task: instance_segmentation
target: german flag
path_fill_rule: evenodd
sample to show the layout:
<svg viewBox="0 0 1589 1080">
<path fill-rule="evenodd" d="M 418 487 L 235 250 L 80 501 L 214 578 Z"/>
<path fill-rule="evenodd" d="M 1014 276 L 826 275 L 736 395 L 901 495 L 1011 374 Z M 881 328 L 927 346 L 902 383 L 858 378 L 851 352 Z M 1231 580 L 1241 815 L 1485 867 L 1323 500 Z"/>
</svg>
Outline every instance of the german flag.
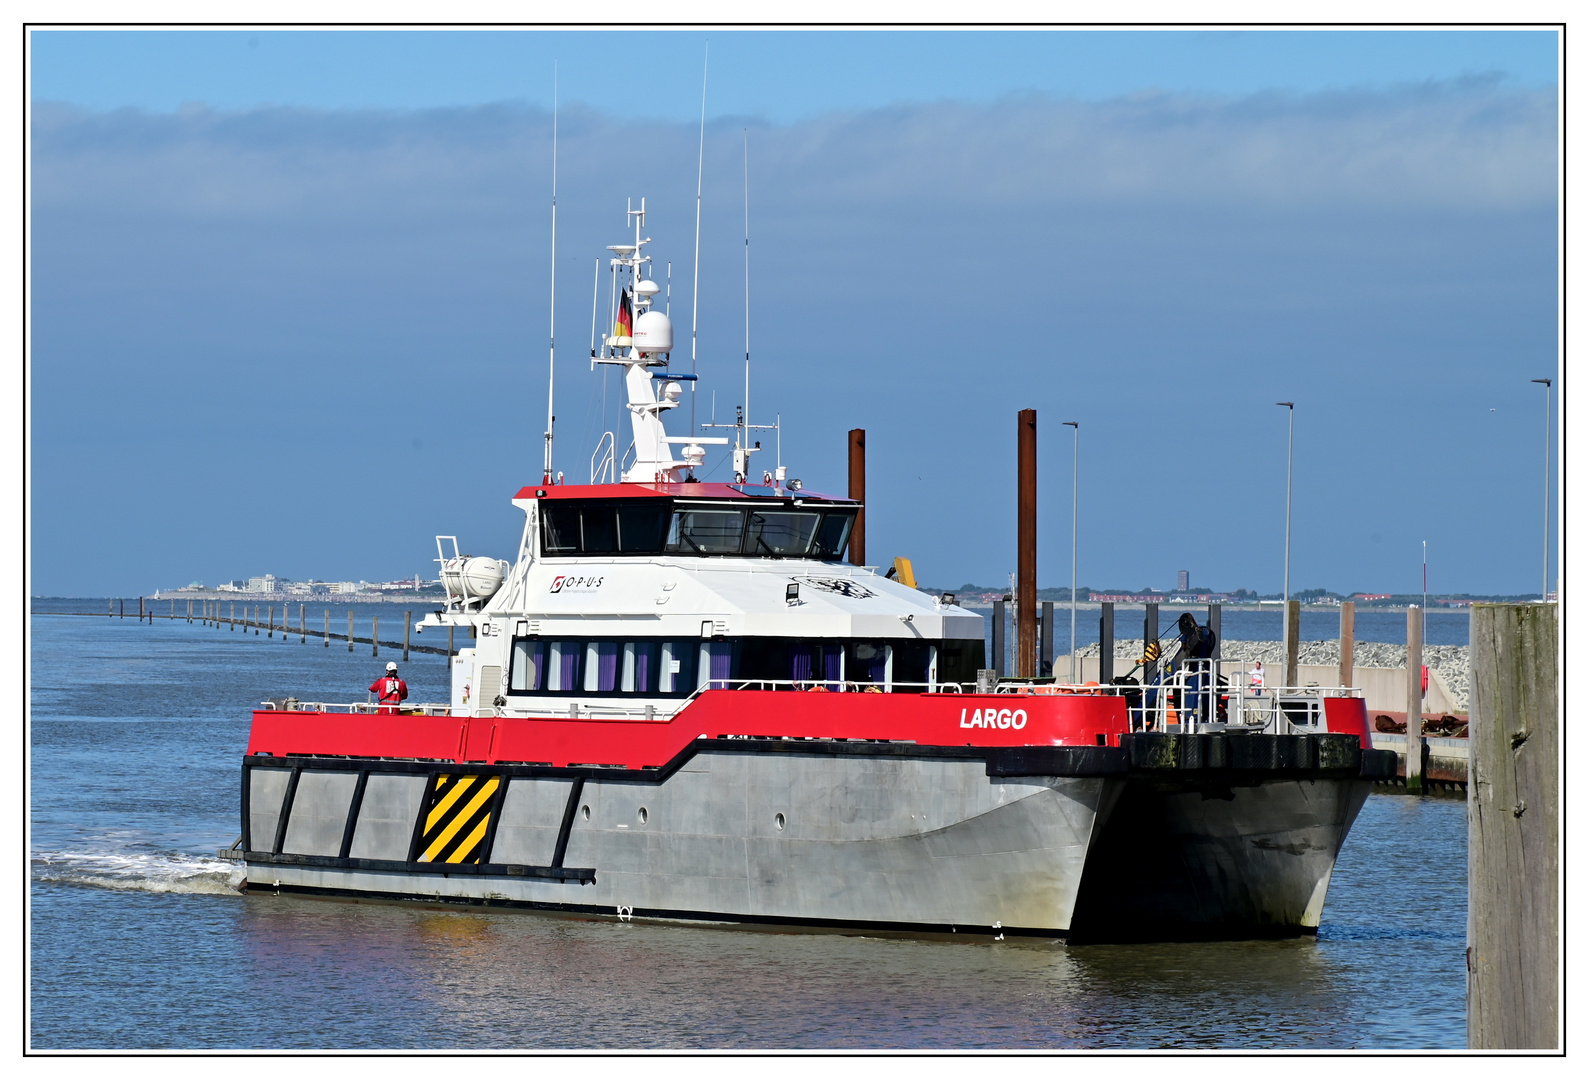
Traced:
<svg viewBox="0 0 1589 1080">
<path fill-rule="evenodd" d="M 625 287 L 623 291 L 614 332 L 614 337 L 625 338 L 632 338 L 632 327 L 633 323 L 631 299 L 629 289 Z"/>
</svg>

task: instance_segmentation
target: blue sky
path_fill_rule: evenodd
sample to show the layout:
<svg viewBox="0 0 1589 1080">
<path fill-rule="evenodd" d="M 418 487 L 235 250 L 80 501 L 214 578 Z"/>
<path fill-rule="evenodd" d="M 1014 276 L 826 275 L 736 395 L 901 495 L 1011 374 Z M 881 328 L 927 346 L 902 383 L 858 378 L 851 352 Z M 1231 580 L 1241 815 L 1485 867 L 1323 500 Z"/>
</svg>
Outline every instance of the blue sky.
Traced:
<svg viewBox="0 0 1589 1080">
<path fill-rule="evenodd" d="M 1286 399 L 1299 401 L 1292 586 L 1398 592 L 1417 588 L 1419 541 L 1430 540 L 1432 589 L 1523 593 L 1539 582 L 1543 401 L 1530 381 L 1556 367 L 1556 38 L 1545 32 L 712 33 L 702 250 L 701 409 L 732 415 L 742 365 L 742 139 L 751 152 L 753 408 L 782 413 L 785 458 L 811 488 L 842 490 L 845 430 L 867 427 L 871 457 L 870 557 L 912 556 L 929 583 L 998 582 L 1014 565 L 1014 416 L 1039 409 L 1041 584 L 1069 579 L 1070 440 L 1061 420 L 1082 421 L 1080 578 L 1096 586 L 1170 585 L 1179 568 L 1207 587 L 1280 588 Z M 253 574 L 375 578 L 427 572 L 434 533 L 458 533 L 473 550 L 508 556 L 521 518 L 505 501 L 538 470 L 544 416 L 551 63 L 558 60 L 563 104 L 559 236 L 559 467 L 578 477 L 614 405 L 585 363 L 591 260 L 622 236 L 624 199 L 647 195 L 657 258 L 672 261 L 678 319 L 687 319 L 702 33 L 35 32 L 32 39 L 32 532 L 34 593 L 127 593 Z M 634 62 L 642 76 L 620 86 L 613 72 Z"/>
<path fill-rule="evenodd" d="M 99 110 L 133 107 L 168 112 L 190 102 L 224 110 L 279 105 L 331 108 L 411 109 L 511 101 L 550 107 L 554 61 L 562 98 L 624 118 L 686 120 L 699 116 L 702 57 L 712 47 L 708 117 L 746 116 L 785 123 L 830 112 L 936 100 L 987 101 L 1021 91 L 1091 101 L 1150 90 L 1238 96 L 1277 89 L 1303 93 L 1479 77 L 1512 89 L 1555 86 L 1558 44 L 1554 32 L 1526 30 L 1243 31 L 1222 30 L 728 31 L 589 31 L 45 31 L 32 35 L 32 98 L 64 101 Z M 637 82 L 617 75 L 630 67 L 644 73 Z"/>
</svg>

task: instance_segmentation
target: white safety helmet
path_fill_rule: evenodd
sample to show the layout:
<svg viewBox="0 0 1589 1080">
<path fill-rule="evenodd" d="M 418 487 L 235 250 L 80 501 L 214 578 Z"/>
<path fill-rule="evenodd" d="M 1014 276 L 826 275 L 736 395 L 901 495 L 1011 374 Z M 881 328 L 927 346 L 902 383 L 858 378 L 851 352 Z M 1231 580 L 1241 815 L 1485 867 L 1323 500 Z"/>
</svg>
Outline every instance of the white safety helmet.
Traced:
<svg viewBox="0 0 1589 1080">
<path fill-rule="evenodd" d="M 388 662 L 386 666 L 386 670 L 391 673 L 395 673 L 397 670 L 397 664 L 394 662 Z"/>
</svg>

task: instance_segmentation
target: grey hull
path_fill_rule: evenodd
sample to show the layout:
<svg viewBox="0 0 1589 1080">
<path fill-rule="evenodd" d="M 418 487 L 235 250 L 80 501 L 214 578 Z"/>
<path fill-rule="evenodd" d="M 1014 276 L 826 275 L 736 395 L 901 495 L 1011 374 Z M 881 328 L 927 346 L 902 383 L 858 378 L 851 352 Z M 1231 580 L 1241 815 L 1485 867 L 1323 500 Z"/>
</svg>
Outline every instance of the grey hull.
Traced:
<svg viewBox="0 0 1589 1080">
<path fill-rule="evenodd" d="M 984 760 L 699 753 L 662 783 L 586 778 L 571 805 L 575 780 L 543 777 L 509 777 L 487 864 L 592 868 L 591 880 L 341 866 L 290 861 L 295 857 L 330 859 L 338 854 L 355 785 L 355 773 L 304 772 L 298 782 L 278 861 L 249 860 L 248 881 L 255 886 L 515 903 L 628 915 L 1020 931 L 1064 933 L 1068 929 L 1089 847 L 1119 785 L 1100 777 L 990 778 Z M 370 776 L 347 849 L 351 862 L 407 862 L 426 776 Z M 275 837 L 289 770 L 254 768 L 250 801 L 251 833 Z M 572 810 L 563 858 L 555 859 L 561 821 Z"/>
<path fill-rule="evenodd" d="M 1134 736 L 1113 747 L 986 748 L 778 741 L 697 742 L 661 769 L 633 770 L 313 758 L 245 758 L 241 856 L 252 887 L 469 903 L 500 903 L 616 916 L 1062 936 L 1073 942 L 1294 935 L 1316 930 L 1335 858 L 1375 778 L 1394 772 L 1393 754 L 1358 750 L 1356 738 L 1339 736 Z"/>
</svg>

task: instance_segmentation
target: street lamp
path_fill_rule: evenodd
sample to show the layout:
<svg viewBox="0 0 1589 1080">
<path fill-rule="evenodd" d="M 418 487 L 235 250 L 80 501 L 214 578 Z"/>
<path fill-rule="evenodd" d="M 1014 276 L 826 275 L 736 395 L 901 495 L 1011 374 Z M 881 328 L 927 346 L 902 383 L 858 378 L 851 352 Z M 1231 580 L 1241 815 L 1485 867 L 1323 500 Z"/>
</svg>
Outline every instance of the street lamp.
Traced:
<svg viewBox="0 0 1589 1080">
<path fill-rule="evenodd" d="M 1079 422 L 1063 422 L 1064 426 L 1071 426 L 1074 430 L 1073 465 L 1072 546 L 1072 567 L 1070 593 L 1071 623 L 1069 640 L 1071 657 L 1071 685 L 1078 683 L 1076 635 L 1077 609 L 1076 591 L 1077 585 L 1077 499 L 1079 472 Z"/>
<path fill-rule="evenodd" d="M 1542 602 L 1548 600 L 1549 523 L 1550 517 L 1550 469 L 1551 445 L 1550 434 L 1552 378 L 1530 380 L 1534 383 L 1542 384 L 1546 387 L 1545 432 L 1545 477 L 1543 559 L 1542 582 Z"/>
<path fill-rule="evenodd" d="M 1283 588 L 1284 600 L 1283 605 L 1284 617 L 1286 621 L 1284 640 L 1289 641 L 1289 578 L 1292 492 L 1292 465 L 1294 425 L 1294 402 L 1282 401 L 1275 404 L 1288 408 L 1288 441 L 1286 507 L 1285 552 Z"/>
</svg>

